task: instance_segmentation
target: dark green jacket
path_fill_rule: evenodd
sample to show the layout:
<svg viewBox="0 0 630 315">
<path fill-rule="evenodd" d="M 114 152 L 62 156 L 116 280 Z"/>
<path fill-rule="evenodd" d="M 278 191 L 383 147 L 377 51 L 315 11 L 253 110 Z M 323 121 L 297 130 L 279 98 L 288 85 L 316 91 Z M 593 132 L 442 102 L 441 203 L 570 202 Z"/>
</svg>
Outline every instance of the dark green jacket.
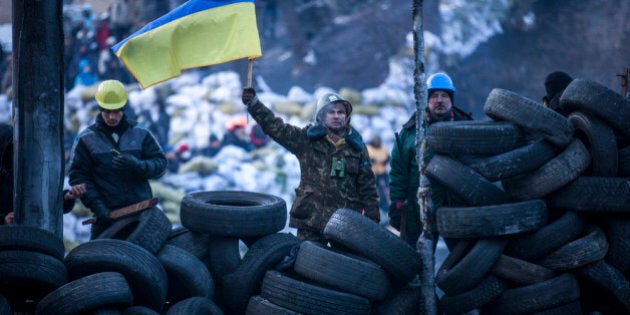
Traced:
<svg viewBox="0 0 630 315">
<path fill-rule="evenodd" d="M 300 164 L 301 178 L 290 213 L 290 227 L 315 231 L 321 234 L 328 220 L 337 209 L 346 208 L 361 212 L 370 218 L 378 222 L 380 218 L 375 180 L 371 167 L 367 150 L 359 133 L 353 129 L 345 138 L 345 143 L 335 145 L 329 139 L 323 126 L 319 125 L 309 125 L 303 128 L 284 123 L 282 119 L 276 117 L 273 112 L 260 102 L 255 100 L 248 108 L 249 112 L 262 128 L 265 133 L 296 156 Z M 332 166 L 339 166 L 336 170 Z"/>
<path fill-rule="evenodd" d="M 419 170 L 416 155 L 416 112 L 403 126 L 401 130 L 398 134 L 392 150 L 390 162 L 390 199 L 392 204 L 402 200 L 405 204 L 406 220 L 406 229 L 407 233 L 418 233 L 422 228 L 419 210 L 417 195 L 419 184 Z M 431 196 L 428 210 L 433 223 L 432 230 L 435 230 L 435 210 L 443 205 L 461 205 L 461 199 L 453 193 L 449 191 L 442 185 L 433 180 L 430 180 L 430 186 Z M 454 120 L 471 120 L 467 116 L 454 112 Z M 435 154 L 428 148 L 427 156 L 428 160 Z"/>
</svg>

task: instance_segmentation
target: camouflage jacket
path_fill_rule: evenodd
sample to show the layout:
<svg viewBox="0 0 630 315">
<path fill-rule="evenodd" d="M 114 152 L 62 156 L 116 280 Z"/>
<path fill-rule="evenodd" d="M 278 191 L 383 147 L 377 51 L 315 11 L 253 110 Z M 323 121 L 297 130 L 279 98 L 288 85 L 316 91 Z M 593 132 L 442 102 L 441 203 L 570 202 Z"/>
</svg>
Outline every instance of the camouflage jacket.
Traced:
<svg viewBox="0 0 630 315">
<path fill-rule="evenodd" d="M 263 104 L 257 100 L 247 108 L 249 112 L 262 128 L 265 133 L 297 157 L 300 165 L 301 175 L 300 183 L 290 212 L 290 226 L 295 228 L 311 230 L 321 233 L 330 217 L 338 208 L 346 208 L 361 212 L 370 218 L 378 222 L 380 218 L 378 203 L 378 197 L 375 185 L 375 177 L 372 171 L 367 150 L 359 133 L 354 129 L 342 140 L 336 145 L 329 139 L 323 126 L 319 125 L 309 125 L 303 128 L 297 127 L 286 123 Z"/>
</svg>

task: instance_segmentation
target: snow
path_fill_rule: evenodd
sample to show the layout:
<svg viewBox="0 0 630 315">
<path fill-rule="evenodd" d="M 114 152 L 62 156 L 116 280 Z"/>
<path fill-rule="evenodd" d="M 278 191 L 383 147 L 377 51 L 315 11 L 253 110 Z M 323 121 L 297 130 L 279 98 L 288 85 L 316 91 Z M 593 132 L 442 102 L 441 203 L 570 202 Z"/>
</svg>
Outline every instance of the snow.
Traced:
<svg viewBox="0 0 630 315">
<path fill-rule="evenodd" d="M 6 51 L 12 51 L 12 26 L 9 22 L 5 24 L 0 24 L 0 46 L 1 44 L 3 50 Z"/>
</svg>

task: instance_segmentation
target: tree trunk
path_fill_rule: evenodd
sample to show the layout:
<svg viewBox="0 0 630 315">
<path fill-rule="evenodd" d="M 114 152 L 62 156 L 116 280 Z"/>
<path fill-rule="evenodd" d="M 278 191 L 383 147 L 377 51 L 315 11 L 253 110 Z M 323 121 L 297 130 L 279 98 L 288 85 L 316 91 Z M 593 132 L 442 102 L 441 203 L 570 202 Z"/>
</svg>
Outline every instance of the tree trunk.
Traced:
<svg viewBox="0 0 630 315">
<path fill-rule="evenodd" d="M 13 32 L 13 76 L 14 106 L 13 117 L 15 134 L 14 167 L 14 192 L 15 220 L 17 224 L 36 226 L 62 236 L 63 139 L 63 61 L 62 0 L 37 1 L 33 0 L 12 0 L 13 16 L 12 22 Z"/>
<path fill-rule="evenodd" d="M 413 31 L 415 58 L 414 81 L 414 92 L 416 104 L 416 147 L 417 153 L 416 157 L 419 166 L 420 180 L 418 194 L 418 199 L 421 219 L 423 223 L 423 232 L 416 243 L 417 249 L 422 258 L 423 264 L 421 271 L 420 280 L 421 296 L 422 300 L 420 304 L 420 314 L 431 315 L 437 314 L 437 306 L 435 297 L 434 280 L 434 260 L 433 250 L 436 242 L 430 230 L 428 211 L 429 186 L 427 178 L 425 174 L 426 163 L 425 159 L 426 151 L 426 123 L 424 118 L 427 107 L 427 93 L 425 79 L 424 59 L 423 26 L 422 11 L 423 13 L 423 0 L 413 0 Z"/>
</svg>

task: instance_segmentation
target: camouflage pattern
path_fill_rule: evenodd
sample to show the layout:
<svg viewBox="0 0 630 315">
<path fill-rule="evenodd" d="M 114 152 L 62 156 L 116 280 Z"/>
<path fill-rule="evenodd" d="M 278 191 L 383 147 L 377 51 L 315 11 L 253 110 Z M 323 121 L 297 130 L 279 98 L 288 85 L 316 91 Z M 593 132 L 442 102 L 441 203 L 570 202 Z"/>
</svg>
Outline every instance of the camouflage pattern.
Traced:
<svg viewBox="0 0 630 315">
<path fill-rule="evenodd" d="M 300 230 L 307 230 L 321 234 L 328 220 L 338 208 L 347 208 L 363 213 L 370 218 L 378 222 L 380 218 L 375 180 L 371 167 L 367 150 L 358 132 L 353 128 L 347 137 L 341 140 L 335 145 L 325 134 L 325 130 L 322 126 L 312 125 L 302 128 L 285 123 L 263 104 L 256 100 L 247 108 L 251 115 L 269 136 L 296 156 L 300 164 L 301 174 L 300 182 L 290 213 L 290 220 L 289 225 Z M 315 135 L 314 130 L 318 131 Z"/>
</svg>

